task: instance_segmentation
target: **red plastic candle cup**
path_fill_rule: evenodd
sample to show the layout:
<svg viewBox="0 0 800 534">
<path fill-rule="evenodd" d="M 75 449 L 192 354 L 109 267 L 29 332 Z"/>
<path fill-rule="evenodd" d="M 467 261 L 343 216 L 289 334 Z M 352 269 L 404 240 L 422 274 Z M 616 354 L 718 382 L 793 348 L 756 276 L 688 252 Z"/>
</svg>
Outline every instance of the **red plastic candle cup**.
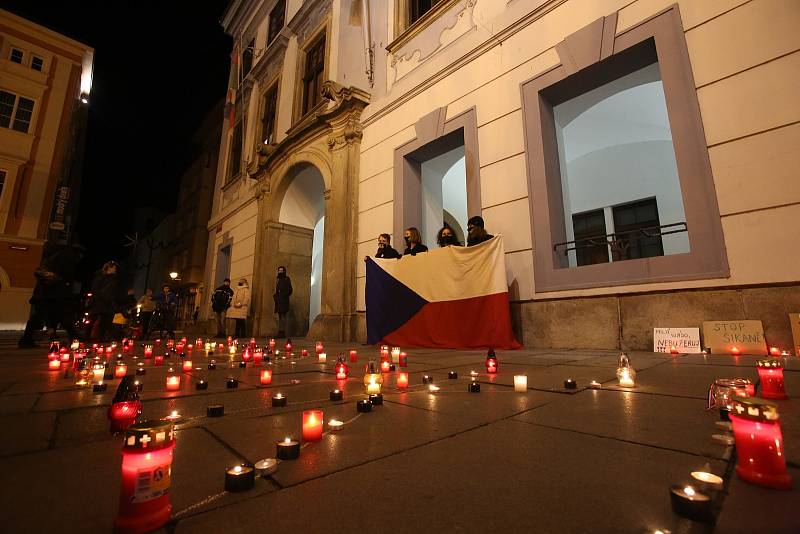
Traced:
<svg viewBox="0 0 800 534">
<path fill-rule="evenodd" d="M 407 353 L 403 352 L 401 352 L 399 358 L 399 366 L 404 368 L 408 366 L 408 358 Z"/>
<path fill-rule="evenodd" d="M 268 345 L 269 349 L 274 351 L 274 350 L 276 346 L 276 341 L 274 338 L 270 338 L 268 341 Z"/>
<path fill-rule="evenodd" d="M 130 347 L 125 343 L 123 343 L 122 347 L 122 351 L 123 353 L 127 353 L 130 351 Z"/>
<path fill-rule="evenodd" d="M 349 353 L 349 361 L 352 363 L 356 363 L 358 360 L 358 355 L 357 350 L 350 350 Z"/>
<path fill-rule="evenodd" d="M 170 519 L 172 508 L 170 501 L 171 467 L 175 445 L 173 422 L 161 421 L 134 424 L 127 428 L 125 443 L 122 452 L 122 479 L 119 504 L 119 513 L 115 520 L 115 532 L 130 534 L 148 532 L 160 528 Z"/>
<path fill-rule="evenodd" d="M 319 354 L 323 352 L 324 350 L 324 348 L 322 342 L 317 341 L 315 344 L 315 350 L 316 354 Z"/>
<path fill-rule="evenodd" d="M 180 388 L 181 377 L 178 375 L 168 375 L 166 378 L 166 391 L 178 391 Z"/>
<path fill-rule="evenodd" d="M 55 351 L 50 351 L 48 354 L 48 359 L 49 361 L 58 360 L 59 358 L 59 353 Z"/>
<path fill-rule="evenodd" d="M 249 348 L 245 348 L 242 353 L 242 357 L 243 361 L 248 362 L 252 359 L 252 354 Z"/>
<path fill-rule="evenodd" d="M 322 439 L 323 429 L 323 410 L 308 410 L 303 412 L 302 417 L 302 435 L 303 441 L 311 442 L 312 441 L 319 441 Z"/>
<path fill-rule="evenodd" d="M 302 349 L 301 352 L 301 357 L 308 357 L 308 349 Z"/>
<path fill-rule="evenodd" d="M 781 356 L 781 349 L 777 347 L 773 346 L 771 348 L 770 346 L 769 352 L 771 356 L 775 356 L 777 357 Z"/>
<path fill-rule="evenodd" d="M 182 364 L 182 371 L 185 372 L 191 372 L 193 368 L 193 364 L 192 360 L 184 360 Z"/>
<path fill-rule="evenodd" d="M 267 385 L 271 384 L 272 378 L 272 371 L 269 369 L 265 369 L 261 371 L 260 377 L 260 381 L 261 385 Z"/>
<path fill-rule="evenodd" d="M 488 374 L 493 374 L 497 373 L 498 367 L 498 362 L 496 357 L 494 351 L 490 351 L 487 356 L 485 364 L 486 368 Z"/>
<path fill-rule="evenodd" d="M 198 338 L 200 337 L 196 338 L 195 343 L 194 345 L 200 348 L 201 346 L 202 348 L 203 344 L 202 338 Z"/>
<path fill-rule="evenodd" d="M 111 432 L 122 432 L 135 422 L 136 418 L 141 411 L 141 402 L 138 400 L 124 401 L 114 403 L 109 407 L 108 416 L 111 422 Z"/>
<path fill-rule="evenodd" d="M 62 353 L 60 356 L 60 361 L 66 363 L 70 361 L 70 354 L 68 353 Z"/>
<path fill-rule="evenodd" d="M 106 355 L 110 355 L 113 353 L 114 347 L 110 346 L 109 346 L 105 348 L 105 353 Z"/>
<path fill-rule="evenodd" d="M 335 366 L 336 378 L 339 380 L 347 379 L 349 372 L 349 368 L 342 360 Z"/>
<path fill-rule="evenodd" d="M 381 363 L 390 361 L 389 360 L 389 352 L 388 348 L 381 348 L 380 353 Z"/>
<path fill-rule="evenodd" d="M 166 343 L 166 347 L 170 349 L 175 347 L 175 341 L 172 339 L 168 339 Z"/>
<path fill-rule="evenodd" d="M 760 396 L 767 399 L 779 399 L 777 400 L 789 399 L 785 391 L 784 381 L 783 366 L 782 362 L 777 359 L 757 360 L 757 368 L 761 385 L 761 392 Z"/>
<path fill-rule="evenodd" d="M 153 346 L 151 345 L 145 345 L 144 348 L 144 356 L 147 360 L 153 356 Z"/>
<path fill-rule="evenodd" d="M 263 353 L 260 349 L 253 352 L 253 361 L 254 365 L 259 366 L 262 364 L 263 360 Z"/>
<path fill-rule="evenodd" d="M 175 348 L 178 353 L 182 353 L 184 352 L 185 344 L 181 342 L 175 344 Z"/>
<path fill-rule="evenodd" d="M 287 352 L 291 352 L 293 347 L 293 346 L 292 342 L 287 340 L 286 344 L 285 345 L 285 349 Z"/>
<path fill-rule="evenodd" d="M 188 344 L 187 346 L 186 344 L 186 352 L 188 353 L 192 353 L 194 346 L 192 344 Z"/>
<path fill-rule="evenodd" d="M 56 371 L 60 369 L 61 365 L 60 361 L 58 359 L 48 360 L 48 369 L 50 370 L 54 370 Z"/>
<path fill-rule="evenodd" d="M 381 366 L 381 372 L 384 373 L 388 373 L 390 370 L 390 364 L 388 360 L 383 360 L 385 361 L 381 361 L 380 368 Z"/>
<path fill-rule="evenodd" d="M 155 344 L 157 347 L 161 346 L 161 345 L 162 340 L 161 339 L 157 339 L 155 340 Z"/>
<path fill-rule="evenodd" d="M 776 405 L 752 398 L 738 398 L 733 401 L 733 408 L 729 416 L 732 422 L 737 453 L 737 475 L 747 482 L 768 487 L 787 490 L 791 488 L 791 479 L 786 469 L 781 429 Z"/>
<path fill-rule="evenodd" d="M 154 364 L 155 366 L 159 366 L 163 365 L 164 361 L 164 356 L 162 355 L 158 355 L 153 358 L 154 360 Z"/>
<path fill-rule="evenodd" d="M 127 375 L 127 365 L 125 364 L 119 364 L 115 366 L 114 377 L 117 378 L 121 378 Z"/>
<path fill-rule="evenodd" d="M 409 376 L 407 372 L 399 372 L 396 376 L 396 387 L 399 389 L 407 389 L 409 382 Z"/>
<path fill-rule="evenodd" d="M 734 346 L 731 349 L 731 354 L 735 355 L 739 355 L 740 354 L 740 350 L 738 347 Z"/>
</svg>

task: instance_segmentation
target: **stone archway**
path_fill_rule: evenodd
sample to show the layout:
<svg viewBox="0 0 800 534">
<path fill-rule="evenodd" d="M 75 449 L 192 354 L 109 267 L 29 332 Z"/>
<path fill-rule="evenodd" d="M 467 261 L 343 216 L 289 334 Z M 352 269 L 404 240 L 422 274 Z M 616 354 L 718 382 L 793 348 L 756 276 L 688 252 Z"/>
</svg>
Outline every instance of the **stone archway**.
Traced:
<svg viewBox="0 0 800 534">
<path fill-rule="evenodd" d="M 298 225 L 280 221 L 284 200 L 299 172 L 313 168 L 322 180 L 324 204 L 324 234 L 323 238 L 319 312 L 309 325 L 308 336 L 315 339 L 348 341 L 357 339 L 356 286 L 356 247 L 359 147 L 361 138 L 360 115 L 368 101 L 368 94 L 355 88 L 345 88 L 328 80 L 324 85 L 323 94 L 331 103 L 306 117 L 291 129 L 279 144 L 265 147 L 261 153 L 256 194 L 259 204 L 256 240 L 253 302 L 255 335 L 271 334 L 276 324 L 272 299 L 278 258 L 294 246 L 300 257 L 313 247 L 313 231 Z"/>
</svg>

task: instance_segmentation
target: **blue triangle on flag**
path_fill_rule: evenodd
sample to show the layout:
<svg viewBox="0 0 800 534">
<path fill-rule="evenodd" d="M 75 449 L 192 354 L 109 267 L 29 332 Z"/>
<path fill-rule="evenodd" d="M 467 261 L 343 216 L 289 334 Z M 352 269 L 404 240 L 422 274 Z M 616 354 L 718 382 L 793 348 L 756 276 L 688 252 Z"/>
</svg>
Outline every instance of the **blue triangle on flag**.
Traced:
<svg viewBox="0 0 800 534">
<path fill-rule="evenodd" d="M 372 258 L 368 258 L 366 264 L 366 311 L 368 343 L 373 344 L 380 342 L 383 338 L 403 325 L 417 313 L 428 302 L 416 293 L 393 277 L 378 265 Z"/>
</svg>

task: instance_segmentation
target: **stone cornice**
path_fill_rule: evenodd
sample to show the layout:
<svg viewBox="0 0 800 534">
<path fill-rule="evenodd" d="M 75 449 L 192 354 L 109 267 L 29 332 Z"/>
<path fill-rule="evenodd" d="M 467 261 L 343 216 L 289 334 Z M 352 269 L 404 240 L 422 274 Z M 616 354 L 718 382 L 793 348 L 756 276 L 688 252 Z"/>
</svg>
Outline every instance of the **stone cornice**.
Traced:
<svg viewBox="0 0 800 534">
<path fill-rule="evenodd" d="M 288 23 L 287 26 L 298 39 L 300 43 L 304 42 L 306 34 L 309 30 L 313 30 L 331 9 L 332 0 L 306 0 Z"/>
</svg>

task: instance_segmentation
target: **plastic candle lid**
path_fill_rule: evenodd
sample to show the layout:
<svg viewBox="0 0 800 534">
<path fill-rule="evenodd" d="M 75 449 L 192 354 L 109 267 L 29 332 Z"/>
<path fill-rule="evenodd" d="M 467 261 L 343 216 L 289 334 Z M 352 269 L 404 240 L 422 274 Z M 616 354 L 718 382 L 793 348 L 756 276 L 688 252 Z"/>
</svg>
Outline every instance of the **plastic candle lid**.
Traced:
<svg viewBox="0 0 800 534">
<path fill-rule="evenodd" d="M 131 425 L 126 431 L 125 440 L 125 449 L 146 450 L 157 450 L 168 446 L 173 443 L 175 438 L 174 423 L 167 421 L 145 421 Z"/>
<path fill-rule="evenodd" d="M 736 398 L 732 400 L 732 405 L 731 414 L 743 418 L 754 421 L 765 422 L 777 421 L 780 418 L 777 410 L 777 405 L 757 399 L 744 397 L 746 398 Z"/>
</svg>

